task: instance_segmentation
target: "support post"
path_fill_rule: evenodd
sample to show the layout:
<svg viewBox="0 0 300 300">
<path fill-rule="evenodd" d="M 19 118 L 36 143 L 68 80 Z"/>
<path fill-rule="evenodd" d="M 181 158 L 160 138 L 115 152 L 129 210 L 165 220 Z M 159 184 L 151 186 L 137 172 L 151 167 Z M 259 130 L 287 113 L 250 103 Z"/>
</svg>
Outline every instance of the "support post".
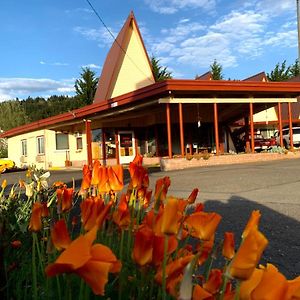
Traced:
<svg viewBox="0 0 300 300">
<path fill-rule="evenodd" d="M 170 109 L 170 105 L 168 102 L 166 105 L 166 112 L 167 128 L 168 144 L 168 154 L 169 158 L 172 158 L 172 143 L 171 130 L 171 126 Z"/>
<path fill-rule="evenodd" d="M 250 127 L 251 143 L 251 153 L 254 153 L 255 152 L 254 135 L 254 130 L 253 113 L 253 103 L 249 103 L 250 117 L 249 115 L 250 119 Z"/>
<path fill-rule="evenodd" d="M 282 114 L 281 103 L 278 103 L 278 118 L 279 124 L 278 122 L 278 127 L 280 138 L 280 146 L 282 147 L 284 146 L 283 142 L 282 131 Z"/>
<path fill-rule="evenodd" d="M 217 157 L 219 154 L 219 137 L 218 120 L 218 110 L 217 103 L 214 103 L 214 128 L 215 136 L 216 152 Z"/>
<path fill-rule="evenodd" d="M 182 103 L 180 103 L 178 104 L 179 108 L 179 117 L 180 133 L 180 139 L 181 153 L 182 158 L 185 154 L 184 143 L 184 131 L 183 122 L 183 118 Z"/>
<path fill-rule="evenodd" d="M 104 166 L 106 166 L 106 134 L 104 129 L 102 127 L 102 161 Z"/>
<path fill-rule="evenodd" d="M 115 131 L 115 136 L 116 152 L 116 160 L 118 166 L 120 163 L 119 147 L 119 140 L 118 131 Z"/>
<path fill-rule="evenodd" d="M 291 103 L 288 103 L 288 107 L 289 123 L 289 128 L 290 144 L 290 150 L 293 150 L 294 149 L 293 142 L 293 132 L 292 117 L 292 107 Z"/>
<path fill-rule="evenodd" d="M 92 165 L 92 142 L 91 125 L 91 120 L 84 120 L 85 122 L 86 141 L 87 151 L 87 164 L 91 169 Z"/>
</svg>

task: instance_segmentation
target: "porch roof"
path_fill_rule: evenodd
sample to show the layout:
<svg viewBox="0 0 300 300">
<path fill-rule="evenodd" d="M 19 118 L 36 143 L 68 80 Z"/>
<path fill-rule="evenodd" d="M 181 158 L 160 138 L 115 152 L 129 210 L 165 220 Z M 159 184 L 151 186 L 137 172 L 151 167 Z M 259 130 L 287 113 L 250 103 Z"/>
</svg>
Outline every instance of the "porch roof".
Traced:
<svg viewBox="0 0 300 300">
<path fill-rule="evenodd" d="M 254 98 L 262 98 L 266 99 L 266 104 L 268 103 L 267 98 L 277 98 L 279 102 L 289 102 L 286 98 L 294 98 L 300 95 L 300 82 L 264 82 L 242 81 L 215 81 L 183 80 L 171 79 L 164 81 L 155 83 L 150 85 L 111 99 L 92 104 L 69 112 L 54 116 L 11 129 L 1 134 L 0 137 L 10 137 L 29 132 L 41 129 L 50 129 L 63 124 L 74 124 L 82 122 L 82 120 L 108 114 L 112 115 L 120 113 L 120 111 L 131 111 L 138 107 L 140 109 L 146 106 L 155 104 L 159 105 L 159 99 L 170 96 L 195 99 L 201 104 L 201 98 L 205 104 L 204 99 L 211 98 L 213 103 L 213 99 L 225 98 L 243 99 L 243 103 L 248 103 Z M 221 99 L 217 103 L 223 103 Z"/>
</svg>

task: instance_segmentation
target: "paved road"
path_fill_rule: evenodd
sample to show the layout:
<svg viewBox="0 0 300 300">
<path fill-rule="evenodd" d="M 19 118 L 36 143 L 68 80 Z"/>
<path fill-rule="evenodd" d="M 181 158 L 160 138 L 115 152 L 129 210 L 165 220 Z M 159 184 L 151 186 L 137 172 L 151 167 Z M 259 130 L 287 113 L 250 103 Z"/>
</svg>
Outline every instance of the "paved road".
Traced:
<svg viewBox="0 0 300 300">
<path fill-rule="evenodd" d="M 260 227 L 270 241 L 269 246 L 265 252 L 263 262 L 273 262 L 289 279 L 300 274 L 300 159 L 287 160 L 225 166 L 205 167 L 178 171 L 162 172 L 156 169 L 151 169 L 150 178 L 152 188 L 157 179 L 167 175 L 172 179 L 169 194 L 180 197 L 187 197 L 194 187 L 198 187 L 201 191 L 197 200 L 205 203 L 206 211 L 216 211 L 224 217 L 216 238 L 221 239 L 224 231 L 233 231 L 239 236 L 252 210 L 257 208 L 263 213 Z M 51 171 L 51 182 L 58 180 L 69 182 L 74 178 L 75 182 L 80 186 L 81 170 L 69 170 L 67 171 Z M 17 182 L 18 178 L 24 178 L 24 172 L 15 172 L 2 175 L 0 180 L 6 178 L 9 183 Z M 128 175 L 125 173 L 125 181 L 128 181 Z"/>
</svg>

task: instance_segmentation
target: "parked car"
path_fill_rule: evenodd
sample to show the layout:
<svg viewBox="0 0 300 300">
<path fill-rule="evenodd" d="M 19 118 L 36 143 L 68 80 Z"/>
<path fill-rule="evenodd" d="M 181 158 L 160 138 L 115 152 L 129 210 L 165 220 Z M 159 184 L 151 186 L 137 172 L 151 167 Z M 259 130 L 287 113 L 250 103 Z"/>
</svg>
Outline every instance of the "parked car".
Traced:
<svg viewBox="0 0 300 300">
<path fill-rule="evenodd" d="M 6 170 L 13 169 L 15 166 L 15 162 L 11 160 L 7 159 L 0 159 L 0 173 L 2 173 L 6 171 Z"/>
<path fill-rule="evenodd" d="M 289 129 L 290 128 L 286 127 L 282 129 L 282 132 L 283 144 L 285 148 L 288 148 L 290 144 L 290 134 Z M 293 145 L 299 147 L 300 145 L 300 127 L 295 127 L 292 127 L 293 133 Z M 280 134 L 278 130 L 277 129 L 274 133 L 274 136 L 276 140 L 276 144 L 279 145 L 280 145 Z"/>
<path fill-rule="evenodd" d="M 255 133 L 254 136 L 254 147 L 255 151 L 259 151 L 268 150 L 272 148 L 274 146 L 276 146 L 276 139 L 274 138 L 266 138 L 261 134 Z M 246 135 L 244 135 L 243 140 L 244 146 L 246 146 Z M 249 145 L 251 148 L 251 135 L 249 135 L 249 139 L 248 139 L 250 144 Z"/>
</svg>

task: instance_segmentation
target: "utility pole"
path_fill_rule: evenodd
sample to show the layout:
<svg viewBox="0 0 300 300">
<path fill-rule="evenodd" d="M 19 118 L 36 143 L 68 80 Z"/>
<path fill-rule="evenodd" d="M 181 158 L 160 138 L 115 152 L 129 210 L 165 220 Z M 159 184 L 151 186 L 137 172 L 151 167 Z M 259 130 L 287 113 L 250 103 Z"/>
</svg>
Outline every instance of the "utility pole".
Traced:
<svg viewBox="0 0 300 300">
<path fill-rule="evenodd" d="M 297 21 L 298 37 L 298 63 L 300 63 L 300 21 L 299 23 L 300 19 L 300 15 L 299 0 L 296 0 L 297 8 Z"/>
</svg>

